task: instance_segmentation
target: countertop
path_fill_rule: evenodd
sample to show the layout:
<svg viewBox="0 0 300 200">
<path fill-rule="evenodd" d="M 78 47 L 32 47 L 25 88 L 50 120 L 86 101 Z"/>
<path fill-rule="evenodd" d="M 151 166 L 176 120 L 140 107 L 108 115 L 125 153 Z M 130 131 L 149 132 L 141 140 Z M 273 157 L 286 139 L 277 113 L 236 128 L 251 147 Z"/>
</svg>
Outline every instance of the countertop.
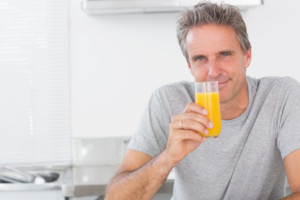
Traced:
<svg viewBox="0 0 300 200">
<path fill-rule="evenodd" d="M 29 191 L 52 190 L 62 190 L 63 196 L 68 197 L 98 196 L 105 196 L 105 190 L 107 185 L 111 179 L 115 174 L 119 167 L 119 163 L 114 165 L 106 165 L 84 166 L 66 166 L 44 167 L 20 167 L 19 169 L 26 171 L 44 171 L 55 172 L 59 174 L 59 178 L 55 182 L 51 182 L 43 184 L 25 183 L 18 183 L 14 184 L 10 183 L 0 183 L 0 191 L 12 192 L 19 191 Z M 173 189 L 173 178 L 171 173 L 165 183 L 161 188 L 158 193 L 172 193 Z"/>
</svg>

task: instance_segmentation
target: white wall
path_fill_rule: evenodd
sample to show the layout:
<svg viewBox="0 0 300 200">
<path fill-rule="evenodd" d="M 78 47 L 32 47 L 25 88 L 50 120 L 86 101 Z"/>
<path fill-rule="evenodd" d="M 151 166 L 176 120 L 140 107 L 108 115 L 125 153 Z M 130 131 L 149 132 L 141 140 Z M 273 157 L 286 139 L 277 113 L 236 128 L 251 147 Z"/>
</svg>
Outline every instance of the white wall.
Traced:
<svg viewBox="0 0 300 200">
<path fill-rule="evenodd" d="M 163 84 L 180 80 L 193 80 L 189 72 L 176 40 L 176 17 L 179 13 L 149 14 L 109 15 L 91 16 L 87 15 L 80 10 L 80 0 L 70 0 L 71 10 L 71 48 L 72 100 L 72 131 L 73 137 L 90 137 L 123 136 L 132 135 L 135 129 L 142 111 L 145 106 L 152 91 Z M 253 48 L 253 56 L 252 63 L 248 71 L 249 75 L 257 77 L 272 75 L 288 75 L 300 80 L 298 57 L 300 42 L 300 30 L 299 25 L 300 14 L 297 9 L 300 5 L 300 1 L 294 0 L 287 1 L 281 0 L 265 0 L 265 4 L 261 7 L 251 9 L 243 13 L 248 29 L 249 35 Z"/>
<path fill-rule="evenodd" d="M 290 0 L 286 1 L 282 0 L 264 0 L 265 4 L 261 7 L 250 10 L 243 14 L 246 22 L 250 39 L 252 46 L 253 57 L 251 66 L 248 71 L 248 74 L 256 77 L 269 76 L 290 76 L 300 81 L 300 65 L 299 61 L 300 55 L 300 22 L 299 24 L 300 14 L 299 10 L 300 4 L 300 0 Z"/>
</svg>

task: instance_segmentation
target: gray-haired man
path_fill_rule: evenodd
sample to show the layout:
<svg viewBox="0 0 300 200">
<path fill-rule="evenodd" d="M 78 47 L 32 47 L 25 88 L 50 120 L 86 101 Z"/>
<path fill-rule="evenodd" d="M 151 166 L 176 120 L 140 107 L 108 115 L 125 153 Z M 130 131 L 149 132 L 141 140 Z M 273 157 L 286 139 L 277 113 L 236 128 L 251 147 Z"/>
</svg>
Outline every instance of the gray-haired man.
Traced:
<svg viewBox="0 0 300 200">
<path fill-rule="evenodd" d="M 206 116 L 207 112 L 204 108 L 194 103 L 194 87 L 192 82 L 180 82 L 167 85 L 160 88 L 154 92 L 145 111 L 138 128 L 129 145 L 129 149 L 117 174 L 112 180 L 107 189 L 107 199 L 151 199 L 165 181 L 171 170 L 175 167 L 175 181 L 173 193 L 173 200 L 222 199 L 231 200 L 242 199 L 279 199 L 285 197 L 285 176 L 286 174 L 293 194 L 285 199 L 300 199 L 300 84 L 291 78 L 284 78 L 270 77 L 259 79 L 250 78 L 246 76 L 246 68 L 250 65 L 251 57 L 251 47 L 248 37 L 245 24 L 238 9 L 229 5 L 220 5 L 209 3 L 200 3 L 191 10 L 184 11 L 178 20 L 177 33 L 179 43 L 190 70 L 196 81 L 218 81 L 221 108 L 222 124 L 221 134 L 218 138 L 206 139 L 197 132 L 205 133 L 213 125 Z"/>
</svg>

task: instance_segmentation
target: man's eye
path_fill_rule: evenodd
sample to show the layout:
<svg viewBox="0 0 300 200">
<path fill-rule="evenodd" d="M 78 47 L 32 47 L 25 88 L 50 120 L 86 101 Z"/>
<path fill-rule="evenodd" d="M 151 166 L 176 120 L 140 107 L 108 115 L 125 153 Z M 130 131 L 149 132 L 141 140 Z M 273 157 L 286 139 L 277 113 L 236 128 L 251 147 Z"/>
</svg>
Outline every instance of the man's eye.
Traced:
<svg viewBox="0 0 300 200">
<path fill-rule="evenodd" d="M 221 55 L 225 57 L 228 56 L 232 55 L 231 54 L 231 52 L 221 52 Z"/>
<path fill-rule="evenodd" d="M 201 61 L 205 60 L 204 59 L 204 56 L 200 56 L 196 58 L 196 60 Z"/>
</svg>

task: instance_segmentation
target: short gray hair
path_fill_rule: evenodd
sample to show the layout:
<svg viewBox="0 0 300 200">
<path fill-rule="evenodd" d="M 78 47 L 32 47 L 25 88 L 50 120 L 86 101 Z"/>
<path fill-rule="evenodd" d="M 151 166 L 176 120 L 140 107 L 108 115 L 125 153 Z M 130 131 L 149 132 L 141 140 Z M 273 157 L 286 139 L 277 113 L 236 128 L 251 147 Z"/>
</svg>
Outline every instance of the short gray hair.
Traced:
<svg viewBox="0 0 300 200">
<path fill-rule="evenodd" d="M 251 47 L 248 37 L 246 26 L 244 21 L 238 8 L 232 5 L 224 4 L 219 5 L 214 3 L 206 2 L 200 2 L 199 4 L 195 5 L 193 9 L 189 9 L 182 11 L 177 21 L 177 36 L 180 47 L 183 53 L 188 61 L 188 55 L 186 47 L 186 37 L 188 32 L 191 28 L 196 27 L 207 24 L 226 25 L 232 28 L 236 32 L 238 40 L 244 53 L 246 53 Z"/>
</svg>

